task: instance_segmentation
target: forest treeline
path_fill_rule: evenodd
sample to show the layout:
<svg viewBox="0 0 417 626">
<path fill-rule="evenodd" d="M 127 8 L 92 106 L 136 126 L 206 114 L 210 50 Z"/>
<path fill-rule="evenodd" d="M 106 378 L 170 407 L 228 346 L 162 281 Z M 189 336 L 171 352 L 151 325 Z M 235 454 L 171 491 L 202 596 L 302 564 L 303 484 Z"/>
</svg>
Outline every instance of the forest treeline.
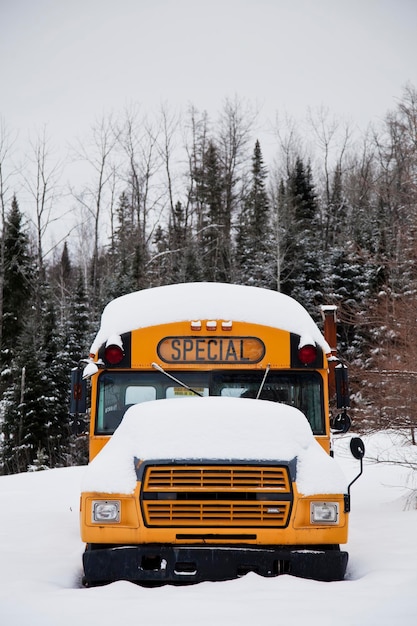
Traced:
<svg viewBox="0 0 417 626">
<path fill-rule="evenodd" d="M 340 353 L 351 368 L 352 417 L 358 429 L 409 428 L 412 433 L 417 420 L 413 391 L 416 377 L 414 338 L 417 316 L 417 91 L 409 84 L 386 118 L 359 136 L 347 124 L 331 120 L 324 110 L 309 116 L 309 130 L 295 122 L 276 123 L 267 146 L 275 155 L 267 165 L 262 144 L 256 134 L 256 115 L 246 103 L 226 100 L 216 122 L 192 107 L 181 117 L 163 108 L 151 119 L 133 112 L 104 118 L 92 128 L 90 137 L 73 148 L 89 177 L 87 182 L 58 193 L 58 165 L 52 160 L 45 134 L 30 143 L 31 163 L 16 170 L 12 164 L 13 139 L 3 123 L 0 127 L 0 198 L 2 217 L 0 248 L 0 473 L 13 473 L 41 467 L 57 467 L 85 462 L 85 438 L 72 435 L 68 409 L 70 371 L 88 352 L 103 307 L 110 299 L 131 291 L 175 282 L 216 281 L 254 285 L 284 292 L 300 301 L 320 325 L 320 304 L 338 304 Z M 74 225 L 49 254 L 46 236 L 62 219 L 62 207 L 69 204 Z M 17 192 L 14 181 L 22 180 Z"/>
</svg>

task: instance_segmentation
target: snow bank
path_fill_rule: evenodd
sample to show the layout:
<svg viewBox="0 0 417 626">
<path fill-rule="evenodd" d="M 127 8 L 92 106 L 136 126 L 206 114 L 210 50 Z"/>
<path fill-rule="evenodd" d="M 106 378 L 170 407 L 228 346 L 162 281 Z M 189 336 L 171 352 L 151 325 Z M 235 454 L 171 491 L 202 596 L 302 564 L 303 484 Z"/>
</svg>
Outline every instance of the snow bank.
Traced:
<svg viewBox="0 0 417 626">
<path fill-rule="evenodd" d="M 306 418 L 299 410 L 289 406 L 260 400 L 232 398 L 208 397 L 150 401 L 132 407 L 127 411 L 121 424 L 105 447 L 89 466 L 82 485 L 83 491 L 93 491 L 109 493 L 131 493 L 137 484 L 133 458 L 157 460 L 191 459 L 289 461 L 297 457 L 297 486 L 300 492 L 305 494 L 322 493 L 343 493 L 346 489 L 346 481 L 334 460 L 327 455 L 315 440 Z"/>
<path fill-rule="evenodd" d="M 111 336 L 124 333 L 134 329 L 154 325 L 186 320 L 204 320 L 211 319 L 241 321 L 273 326 L 311 338 L 328 353 L 330 349 L 316 324 L 304 308 L 297 302 L 289 297 L 277 292 L 256 287 L 218 283 L 185 283 L 148 289 L 124 295 L 110 302 L 103 311 L 100 329 L 89 351 L 94 355 L 100 346 Z"/>
</svg>

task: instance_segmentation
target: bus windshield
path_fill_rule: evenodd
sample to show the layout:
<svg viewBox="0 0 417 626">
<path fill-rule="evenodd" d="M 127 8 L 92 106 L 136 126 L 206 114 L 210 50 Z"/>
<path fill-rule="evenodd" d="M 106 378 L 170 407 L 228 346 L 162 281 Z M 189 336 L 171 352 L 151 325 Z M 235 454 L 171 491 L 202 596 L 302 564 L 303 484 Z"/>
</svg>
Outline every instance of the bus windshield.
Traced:
<svg viewBox="0 0 417 626">
<path fill-rule="evenodd" d="M 263 380 L 264 371 L 222 370 L 220 371 L 188 372 L 184 371 L 172 373 L 177 379 L 187 385 L 189 389 L 170 379 L 162 372 L 104 372 L 99 376 L 95 432 L 98 435 L 111 435 L 120 423 L 126 410 L 132 405 L 153 400 L 169 398 L 173 399 L 195 396 L 194 390 L 201 396 L 245 397 L 256 398 Z M 297 408 L 305 414 L 315 435 L 325 434 L 322 380 L 318 372 L 295 372 L 270 370 L 261 389 L 260 399 L 283 403 Z"/>
</svg>

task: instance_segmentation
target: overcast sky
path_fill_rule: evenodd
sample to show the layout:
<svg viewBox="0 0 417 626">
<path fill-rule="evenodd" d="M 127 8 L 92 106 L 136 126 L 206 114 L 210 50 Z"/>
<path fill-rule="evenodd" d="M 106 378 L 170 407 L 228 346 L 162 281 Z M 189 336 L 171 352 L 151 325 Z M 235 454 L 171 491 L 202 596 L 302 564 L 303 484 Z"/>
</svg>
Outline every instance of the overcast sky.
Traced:
<svg viewBox="0 0 417 626">
<path fill-rule="evenodd" d="M 259 106 L 265 119 L 286 113 L 299 119 L 309 107 L 326 107 L 338 118 L 348 119 L 362 126 L 379 119 L 394 106 L 407 82 L 417 87 L 417 0 L 116 0 L 0 0 L 0 115 L 8 128 L 18 130 L 21 137 L 46 125 L 49 133 L 59 141 L 81 136 L 104 114 L 138 102 L 144 111 L 157 107 L 163 102 L 173 109 L 185 109 L 190 103 L 215 115 L 227 97 L 247 99 Z"/>
</svg>

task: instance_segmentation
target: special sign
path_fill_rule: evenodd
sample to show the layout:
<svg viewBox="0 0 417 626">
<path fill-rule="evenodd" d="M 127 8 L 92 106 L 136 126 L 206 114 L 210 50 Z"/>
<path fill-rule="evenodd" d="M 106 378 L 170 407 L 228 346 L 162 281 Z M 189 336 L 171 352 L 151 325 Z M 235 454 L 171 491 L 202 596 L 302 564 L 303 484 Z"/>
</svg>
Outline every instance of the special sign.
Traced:
<svg viewBox="0 0 417 626">
<path fill-rule="evenodd" d="M 159 343 L 157 349 L 159 358 L 166 363 L 225 363 L 248 364 L 259 362 L 265 356 L 265 344 L 257 337 L 218 337 L 170 336 L 162 339 Z"/>
</svg>

